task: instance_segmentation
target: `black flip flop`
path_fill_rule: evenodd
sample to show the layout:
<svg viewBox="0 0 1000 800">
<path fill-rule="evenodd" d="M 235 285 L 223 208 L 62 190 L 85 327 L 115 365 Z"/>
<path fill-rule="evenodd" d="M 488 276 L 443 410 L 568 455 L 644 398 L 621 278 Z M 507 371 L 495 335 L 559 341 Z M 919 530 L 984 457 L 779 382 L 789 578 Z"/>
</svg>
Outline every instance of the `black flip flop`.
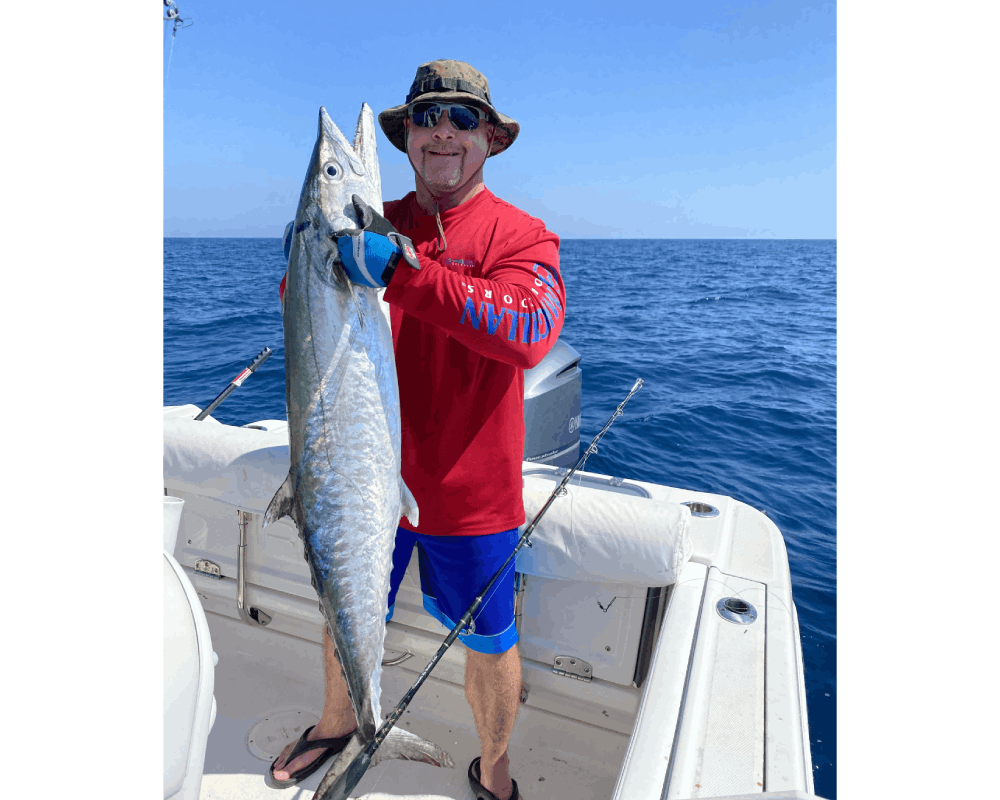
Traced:
<svg viewBox="0 0 1000 800">
<path fill-rule="evenodd" d="M 290 763 L 298 756 L 315 749 L 324 749 L 323 753 L 307 766 L 295 773 L 291 773 L 288 780 L 280 781 L 274 777 L 274 766 L 280 756 L 273 761 L 265 778 L 265 783 L 271 788 L 280 789 L 294 786 L 314 773 L 331 757 L 342 751 L 354 734 L 354 731 L 343 737 L 312 740 L 307 739 L 308 734 L 312 731 L 315 726 L 311 726 L 300 736 L 286 762 Z"/>
<path fill-rule="evenodd" d="M 471 786 L 476 796 L 476 800 L 500 800 L 493 793 L 483 787 L 480 781 L 480 757 L 476 757 L 470 764 L 468 772 L 468 778 Z M 512 778 L 512 793 L 509 800 L 520 800 L 517 783 Z"/>
</svg>

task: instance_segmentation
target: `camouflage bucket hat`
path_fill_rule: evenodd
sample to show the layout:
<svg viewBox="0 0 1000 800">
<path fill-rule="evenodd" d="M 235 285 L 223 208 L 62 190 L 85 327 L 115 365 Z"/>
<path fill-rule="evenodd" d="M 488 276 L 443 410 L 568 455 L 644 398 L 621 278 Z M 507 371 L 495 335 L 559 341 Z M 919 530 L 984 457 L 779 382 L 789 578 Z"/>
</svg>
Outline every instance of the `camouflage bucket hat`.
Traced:
<svg viewBox="0 0 1000 800">
<path fill-rule="evenodd" d="M 404 121 L 408 116 L 410 105 L 417 99 L 422 101 L 467 102 L 483 108 L 487 112 L 489 121 L 495 125 L 495 132 L 489 155 L 493 156 L 508 148 L 519 134 L 519 124 L 514 120 L 498 112 L 491 103 L 488 82 L 484 75 L 467 63 L 454 60 L 443 59 L 429 62 L 420 65 L 403 104 L 381 112 L 378 118 L 385 135 L 394 146 L 401 151 L 406 152 L 405 142 L 406 136 Z"/>
</svg>

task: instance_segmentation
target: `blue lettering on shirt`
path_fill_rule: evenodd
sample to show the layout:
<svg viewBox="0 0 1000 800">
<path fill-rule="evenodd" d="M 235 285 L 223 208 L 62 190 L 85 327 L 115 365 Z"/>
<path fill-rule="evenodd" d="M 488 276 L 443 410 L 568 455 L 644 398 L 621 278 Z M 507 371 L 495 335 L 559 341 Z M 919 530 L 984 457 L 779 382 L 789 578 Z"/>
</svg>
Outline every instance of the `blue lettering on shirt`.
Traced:
<svg viewBox="0 0 1000 800">
<path fill-rule="evenodd" d="M 509 309 L 502 307 L 499 314 L 494 313 L 494 308 L 492 303 L 487 303 L 485 306 L 487 314 L 487 332 L 491 335 L 495 335 L 498 327 L 505 315 L 510 314 L 513 318 L 513 312 Z M 516 327 L 516 320 L 512 320 L 512 327 Z"/>
<path fill-rule="evenodd" d="M 521 341 L 525 344 L 538 342 L 548 337 L 561 315 L 562 307 L 557 296 L 547 292 L 540 300 L 540 304 L 532 312 L 519 312 L 503 306 L 495 307 L 494 303 L 479 302 L 478 309 L 472 297 L 466 297 L 460 324 L 464 324 L 467 320 L 476 331 L 480 330 L 480 322 L 484 317 L 486 322 L 485 332 L 492 336 L 497 334 L 505 317 L 509 315 L 510 323 L 507 337 L 508 341 L 516 341 L 520 324 Z"/>
<path fill-rule="evenodd" d="M 538 276 L 542 280 L 551 288 L 556 288 L 556 284 L 549 271 L 541 265 L 537 263 L 533 265 L 533 270 Z"/>
<path fill-rule="evenodd" d="M 541 299 L 542 305 L 552 314 L 554 319 L 559 319 L 561 315 L 561 305 L 557 297 L 551 293 L 547 292 Z"/>
<path fill-rule="evenodd" d="M 482 313 L 482 303 L 480 303 L 480 307 L 477 313 L 474 302 L 471 298 L 466 298 L 464 310 L 460 322 L 462 325 L 468 317 L 474 329 L 479 330 L 479 325 L 480 317 Z"/>
<path fill-rule="evenodd" d="M 541 340 L 547 338 L 552 327 L 552 322 L 548 311 L 544 308 L 539 309 L 539 334 L 538 339 Z M 541 328 L 544 327 L 544 333 L 541 333 Z"/>
</svg>

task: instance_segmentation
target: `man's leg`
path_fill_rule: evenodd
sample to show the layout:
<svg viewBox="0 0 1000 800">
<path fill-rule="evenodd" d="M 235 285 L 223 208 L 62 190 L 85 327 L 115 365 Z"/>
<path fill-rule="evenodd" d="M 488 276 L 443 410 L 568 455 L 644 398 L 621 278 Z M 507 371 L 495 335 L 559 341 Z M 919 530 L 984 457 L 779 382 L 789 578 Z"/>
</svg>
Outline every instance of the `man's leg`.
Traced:
<svg viewBox="0 0 1000 800">
<path fill-rule="evenodd" d="M 465 695 L 472 711 L 481 743 L 480 777 L 482 786 L 502 800 L 509 798 L 513 788 L 509 774 L 507 749 L 520 703 L 521 685 L 521 667 L 517 645 L 500 654 L 482 653 L 466 648 Z"/>
<path fill-rule="evenodd" d="M 357 724 L 332 640 L 327 632 L 324 636 L 324 659 L 326 690 L 323 716 L 306 738 L 311 741 L 318 739 L 343 737 L 356 729 Z M 275 763 L 274 776 L 277 780 L 288 780 L 291 772 L 295 772 L 307 766 L 322 755 L 323 751 L 319 749 L 303 753 L 287 765 L 283 762 L 296 743 L 292 742 L 284 750 L 279 758 Z"/>
</svg>

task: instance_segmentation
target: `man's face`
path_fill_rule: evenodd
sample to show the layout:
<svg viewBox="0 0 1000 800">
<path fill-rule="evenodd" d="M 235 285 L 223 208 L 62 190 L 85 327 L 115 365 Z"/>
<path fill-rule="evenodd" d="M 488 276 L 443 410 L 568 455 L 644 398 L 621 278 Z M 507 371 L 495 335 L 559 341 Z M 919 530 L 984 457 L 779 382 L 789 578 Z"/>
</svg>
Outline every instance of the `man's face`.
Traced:
<svg viewBox="0 0 1000 800">
<path fill-rule="evenodd" d="M 493 129 L 492 123 L 481 120 L 477 128 L 468 132 L 456 129 L 448 114 L 442 114 L 434 128 L 418 127 L 409 117 L 405 121 L 407 132 L 407 152 L 413 167 L 433 195 L 453 193 L 467 184 L 480 173 L 486 159 Z"/>
</svg>

